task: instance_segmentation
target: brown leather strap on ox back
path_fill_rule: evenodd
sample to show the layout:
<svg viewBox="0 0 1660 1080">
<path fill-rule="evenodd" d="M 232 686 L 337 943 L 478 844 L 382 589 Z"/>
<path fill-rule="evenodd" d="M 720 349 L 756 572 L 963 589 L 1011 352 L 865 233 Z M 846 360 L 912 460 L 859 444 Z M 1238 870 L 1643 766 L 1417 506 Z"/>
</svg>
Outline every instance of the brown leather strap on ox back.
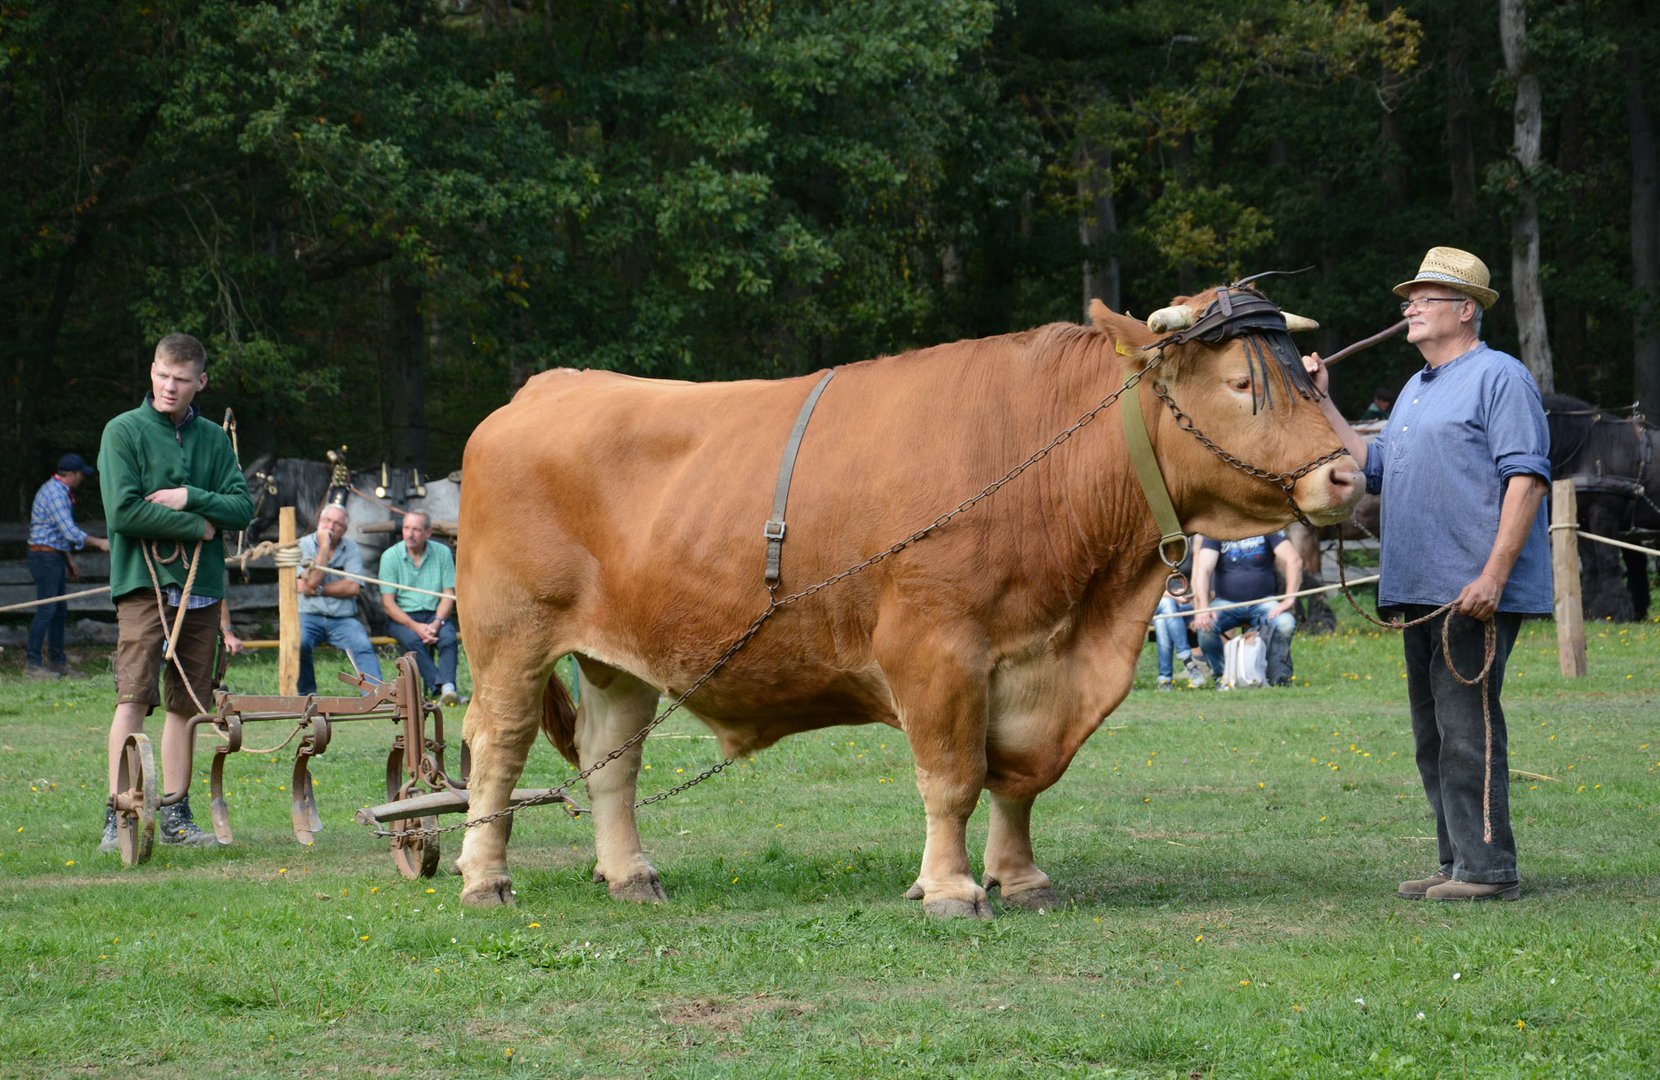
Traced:
<svg viewBox="0 0 1660 1080">
<path fill-rule="evenodd" d="M 834 368 L 825 372 L 808 395 L 802 406 L 787 440 L 781 460 L 771 516 L 764 526 L 764 535 L 767 542 L 765 574 L 765 582 L 769 590 L 775 589 L 781 578 L 781 551 L 786 532 L 785 513 L 796 459 L 805 430 L 818 401 L 834 374 Z"/>
</svg>

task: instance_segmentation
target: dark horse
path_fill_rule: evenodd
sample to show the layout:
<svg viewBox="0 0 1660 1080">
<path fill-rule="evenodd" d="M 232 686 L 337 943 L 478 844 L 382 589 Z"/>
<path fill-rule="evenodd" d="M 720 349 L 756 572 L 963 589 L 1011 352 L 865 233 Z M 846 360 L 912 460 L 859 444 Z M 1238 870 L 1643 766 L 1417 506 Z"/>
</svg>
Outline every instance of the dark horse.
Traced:
<svg viewBox="0 0 1660 1080">
<path fill-rule="evenodd" d="M 443 540 L 450 541 L 459 504 L 459 485 L 454 477 L 427 482 L 410 469 L 388 467 L 378 472 L 345 470 L 342 463 L 262 456 L 244 470 L 254 504 L 254 516 L 246 535 L 246 546 L 277 538 L 277 520 L 281 507 L 293 506 L 298 536 L 314 531 L 323 506 L 336 501 L 346 509 L 349 523 L 348 536 L 359 545 L 367 575 L 376 576 L 382 552 L 401 538 L 401 508 L 426 510 Z M 360 596 L 360 613 L 371 628 L 378 633 L 384 621 L 377 588 L 366 584 Z"/>
<path fill-rule="evenodd" d="M 1554 480 L 1573 479 L 1581 531 L 1611 538 L 1638 539 L 1660 537 L 1660 479 L 1656 478 L 1660 445 L 1656 427 L 1639 415 L 1623 417 L 1565 394 L 1543 395 L 1551 441 L 1550 458 Z M 1651 600 L 1647 556 L 1581 538 L 1579 542 L 1584 617 L 1588 619 L 1626 621 L 1646 619 Z"/>
</svg>

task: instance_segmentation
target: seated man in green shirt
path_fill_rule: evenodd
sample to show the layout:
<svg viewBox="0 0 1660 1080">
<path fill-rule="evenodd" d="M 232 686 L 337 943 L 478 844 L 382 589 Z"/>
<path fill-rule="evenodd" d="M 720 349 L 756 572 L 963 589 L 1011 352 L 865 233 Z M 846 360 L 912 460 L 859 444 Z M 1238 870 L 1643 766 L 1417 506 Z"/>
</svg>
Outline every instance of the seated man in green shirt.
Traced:
<svg viewBox="0 0 1660 1080">
<path fill-rule="evenodd" d="M 388 631 L 402 650 L 414 653 L 428 698 L 437 695 L 445 706 L 454 706 L 461 702 L 456 686 L 458 636 L 452 616 L 454 609 L 455 564 L 451 551 L 443 543 L 431 541 L 432 530 L 430 518 L 424 511 L 408 511 L 403 518 L 402 541 L 387 549 L 381 556 L 379 578 L 396 586 L 382 585 L 381 603 L 388 618 Z M 437 648 L 436 665 L 429 650 Z"/>
</svg>

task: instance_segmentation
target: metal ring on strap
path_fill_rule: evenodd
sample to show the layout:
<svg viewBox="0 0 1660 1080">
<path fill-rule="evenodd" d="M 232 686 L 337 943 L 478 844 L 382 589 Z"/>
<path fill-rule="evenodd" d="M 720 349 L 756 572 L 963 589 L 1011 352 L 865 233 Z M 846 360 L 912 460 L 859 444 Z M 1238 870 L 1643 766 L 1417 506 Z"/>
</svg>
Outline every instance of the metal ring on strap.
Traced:
<svg viewBox="0 0 1660 1080">
<path fill-rule="evenodd" d="M 764 536 L 767 542 L 765 573 L 765 582 L 769 590 L 775 589 L 781 577 L 781 551 L 786 532 L 785 514 L 795 462 L 805 430 L 818 401 L 836 371 L 832 368 L 824 373 L 804 401 L 787 441 L 780 464 L 772 512 L 764 527 Z"/>
</svg>

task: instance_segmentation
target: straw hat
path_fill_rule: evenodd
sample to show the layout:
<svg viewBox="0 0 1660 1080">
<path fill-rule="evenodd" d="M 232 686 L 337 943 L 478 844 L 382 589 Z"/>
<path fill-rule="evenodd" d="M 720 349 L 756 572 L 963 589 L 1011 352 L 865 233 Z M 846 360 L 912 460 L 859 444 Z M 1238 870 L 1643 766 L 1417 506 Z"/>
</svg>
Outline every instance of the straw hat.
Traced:
<svg viewBox="0 0 1660 1080">
<path fill-rule="evenodd" d="M 1405 299 L 1411 286 L 1427 283 L 1440 284 L 1468 295 L 1477 301 L 1483 310 L 1489 309 L 1500 295 L 1489 287 L 1490 275 L 1486 264 L 1473 254 L 1452 247 L 1433 247 L 1425 256 L 1416 277 L 1394 287 L 1393 292 Z"/>
</svg>

